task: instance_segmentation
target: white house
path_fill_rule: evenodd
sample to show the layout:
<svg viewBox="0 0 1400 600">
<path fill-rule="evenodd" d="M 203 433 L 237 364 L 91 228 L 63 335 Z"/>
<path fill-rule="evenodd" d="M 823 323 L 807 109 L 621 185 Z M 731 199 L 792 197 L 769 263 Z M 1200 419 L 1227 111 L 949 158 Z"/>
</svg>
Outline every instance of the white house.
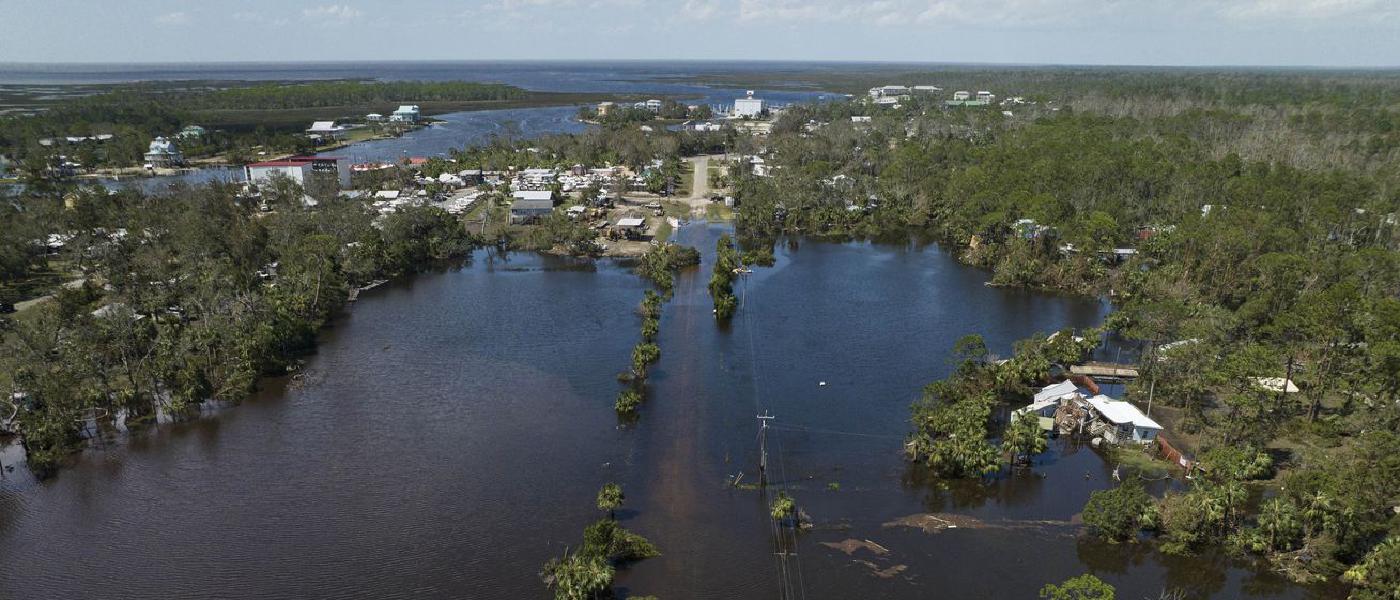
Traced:
<svg viewBox="0 0 1400 600">
<path fill-rule="evenodd" d="M 740 118 L 754 118 L 762 116 L 767 110 L 767 106 L 765 101 L 754 97 L 754 91 L 749 90 L 745 98 L 736 99 L 734 105 L 733 116 Z"/>
<path fill-rule="evenodd" d="M 650 99 L 644 102 L 644 106 L 646 109 L 654 113 L 659 113 L 662 107 L 662 101 L 658 99 Z"/>
<path fill-rule="evenodd" d="M 510 208 L 510 219 L 512 223 L 523 223 L 550 214 L 553 210 L 553 193 L 549 191 L 517 191 L 512 194 L 515 199 Z"/>
<path fill-rule="evenodd" d="M 1146 444 L 1153 442 L 1163 427 L 1129 402 L 1116 400 L 1103 395 L 1097 395 L 1085 401 L 1098 414 L 1107 426 L 1102 431 L 1103 437 L 1110 442 L 1116 444 L 1131 442 Z"/>
<path fill-rule="evenodd" d="M 1053 421 L 1048 423 L 1043 419 L 1053 419 L 1061 404 L 1066 401 L 1073 401 L 1081 397 L 1076 385 L 1069 381 L 1066 381 L 1044 387 L 1034 395 L 1032 403 L 1013 412 L 1011 417 L 1012 421 L 1028 415 L 1042 419 L 1042 428 L 1046 428 L 1047 423 L 1052 425 Z"/>
<path fill-rule="evenodd" d="M 384 116 L 379 113 L 371 113 L 365 116 L 365 120 L 368 122 L 381 122 L 384 120 Z"/>
<path fill-rule="evenodd" d="M 390 120 L 394 122 L 416 123 L 421 117 L 420 107 L 417 105 L 401 105 L 391 115 Z"/>
<path fill-rule="evenodd" d="M 853 116 L 850 118 L 852 123 L 872 123 L 872 116 Z"/>
<path fill-rule="evenodd" d="M 168 168 L 182 165 L 184 161 L 182 153 L 173 141 L 162 137 L 157 137 L 150 144 L 148 150 L 144 156 L 145 163 L 152 168 Z"/>
<path fill-rule="evenodd" d="M 989 103 L 993 102 L 996 96 L 988 91 L 977 91 L 977 101 L 982 102 Z"/>
<path fill-rule="evenodd" d="M 279 174 L 288 177 L 303 187 L 319 173 L 335 179 L 341 189 L 349 189 L 351 185 L 351 172 L 349 162 L 338 158 L 328 157 L 293 157 L 287 159 L 254 163 L 245 166 L 245 180 L 252 183 L 264 183 Z"/>
<path fill-rule="evenodd" d="M 324 138 L 339 139 L 344 138 L 346 127 L 336 125 L 334 121 L 316 121 L 305 132 L 311 136 L 320 136 Z"/>
<path fill-rule="evenodd" d="M 970 92 L 962 90 L 954 91 L 953 98 L 954 101 L 965 101 L 969 100 L 971 96 Z"/>
</svg>

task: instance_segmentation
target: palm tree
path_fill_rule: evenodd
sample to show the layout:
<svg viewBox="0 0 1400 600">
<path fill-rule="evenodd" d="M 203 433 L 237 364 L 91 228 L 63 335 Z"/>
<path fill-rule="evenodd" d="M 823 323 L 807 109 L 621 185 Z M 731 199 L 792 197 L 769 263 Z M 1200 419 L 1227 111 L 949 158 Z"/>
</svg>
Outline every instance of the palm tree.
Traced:
<svg viewBox="0 0 1400 600">
<path fill-rule="evenodd" d="M 1268 538 L 1268 545 L 1271 550 L 1286 549 L 1291 546 L 1299 528 L 1299 522 L 1296 508 L 1292 503 L 1279 498 L 1274 498 L 1263 505 L 1259 518 L 1259 526 L 1266 534 Z"/>
<path fill-rule="evenodd" d="M 625 499 L 621 486 L 615 483 L 610 482 L 601 487 L 597 495 L 597 506 L 599 510 L 607 511 L 610 518 L 615 518 L 614 514 L 616 509 L 621 507 Z"/>
<path fill-rule="evenodd" d="M 610 587 L 614 576 L 614 568 L 601 556 L 583 556 L 576 554 L 567 554 L 561 559 L 552 559 L 544 566 L 541 575 L 547 586 L 554 590 L 556 600 L 587 600 L 595 598 Z"/>
<path fill-rule="evenodd" d="M 792 498 L 784 492 L 779 492 L 778 496 L 774 500 L 770 508 L 770 512 L 773 519 L 780 521 L 785 521 L 793 517 L 795 513 L 795 503 Z"/>
</svg>

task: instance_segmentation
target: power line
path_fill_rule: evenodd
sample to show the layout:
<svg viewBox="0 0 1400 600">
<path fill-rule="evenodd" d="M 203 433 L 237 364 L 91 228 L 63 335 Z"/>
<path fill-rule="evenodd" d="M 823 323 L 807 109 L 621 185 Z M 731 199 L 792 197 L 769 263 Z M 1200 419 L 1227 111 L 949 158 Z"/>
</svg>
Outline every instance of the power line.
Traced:
<svg viewBox="0 0 1400 600">
<path fill-rule="evenodd" d="M 773 537 L 780 578 L 780 597 L 784 600 L 805 600 L 805 586 L 797 546 L 796 531 L 782 526 L 772 513 L 768 514 Z M 759 379 L 758 358 L 750 313 L 752 309 L 747 298 L 747 277 L 741 277 L 742 294 L 740 300 L 740 308 L 743 312 L 744 324 L 750 347 L 751 386 L 756 411 L 761 408 Z M 757 416 L 760 421 L 760 487 L 765 510 L 772 505 L 765 475 L 768 461 L 767 450 L 767 431 L 775 418 L 766 410 Z M 787 480 L 780 439 L 775 438 L 775 442 L 781 485 L 786 486 Z M 788 562 L 790 556 L 793 560 L 793 568 L 796 572 L 797 582 L 795 594 Z M 789 546 L 785 541 L 784 532 L 788 534 Z"/>
</svg>

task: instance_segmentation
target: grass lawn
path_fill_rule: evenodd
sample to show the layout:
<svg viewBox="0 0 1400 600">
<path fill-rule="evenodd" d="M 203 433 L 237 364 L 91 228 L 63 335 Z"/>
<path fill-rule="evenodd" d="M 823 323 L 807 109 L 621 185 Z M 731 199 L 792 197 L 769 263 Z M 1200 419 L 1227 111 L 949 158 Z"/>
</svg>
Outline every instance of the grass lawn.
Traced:
<svg viewBox="0 0 1400 600">
<path fill-rule="evenodd" d="M 706 208 L 706 216 L 708 220 L 715 221 L 725 221 L 734 219 L 734 210 L 726 206 L 721 202 L 710 203 Z"/>
</svg>

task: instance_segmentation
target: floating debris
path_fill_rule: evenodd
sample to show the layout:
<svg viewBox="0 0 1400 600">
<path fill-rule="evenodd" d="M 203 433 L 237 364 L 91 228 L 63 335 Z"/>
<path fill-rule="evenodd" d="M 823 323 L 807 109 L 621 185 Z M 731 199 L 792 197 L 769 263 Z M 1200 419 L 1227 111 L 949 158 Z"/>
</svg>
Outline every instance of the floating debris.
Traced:
<svg viewBox="0 0 1400 600">
<path fill-rule="evenodd" d="M 841 551 L 848 555 L 852 555 L 857 551 L 863 549 L 868 551 L 878 556 L 883 556 L 888 554 L 889 550 L 881 545 L 870 540 L 858 540 L 853 538 L 849 538 L 840 542 L 822 542 L 822 545 Z"/>
<path fill-rule="evenodd" d="M 907 565 L 901 564 L 897 564 L 881 570 L 878 565 L 869 561 L 861 560 L 856 560 L 855 562 L 869 568 L 872 574 L 883 579 L 890 579 L 908 569 Z"/>
<path fill-rule="evenodd" d="M 922 530 L 926 533 L 938 533 L 946 530 L 963 528 L 968 529 L 1043 529 L 1049 527 L 1063 527 L 1076 525 L 1073 521 L 1033 520 L 1000 521 L 989 523 L 970 516 L 946 513 L 935 514 L 931 513 L 921 513 L 900 518 L 883 524 L 885 528 L 896 527 L 905 527 Z"/>
</svg>

